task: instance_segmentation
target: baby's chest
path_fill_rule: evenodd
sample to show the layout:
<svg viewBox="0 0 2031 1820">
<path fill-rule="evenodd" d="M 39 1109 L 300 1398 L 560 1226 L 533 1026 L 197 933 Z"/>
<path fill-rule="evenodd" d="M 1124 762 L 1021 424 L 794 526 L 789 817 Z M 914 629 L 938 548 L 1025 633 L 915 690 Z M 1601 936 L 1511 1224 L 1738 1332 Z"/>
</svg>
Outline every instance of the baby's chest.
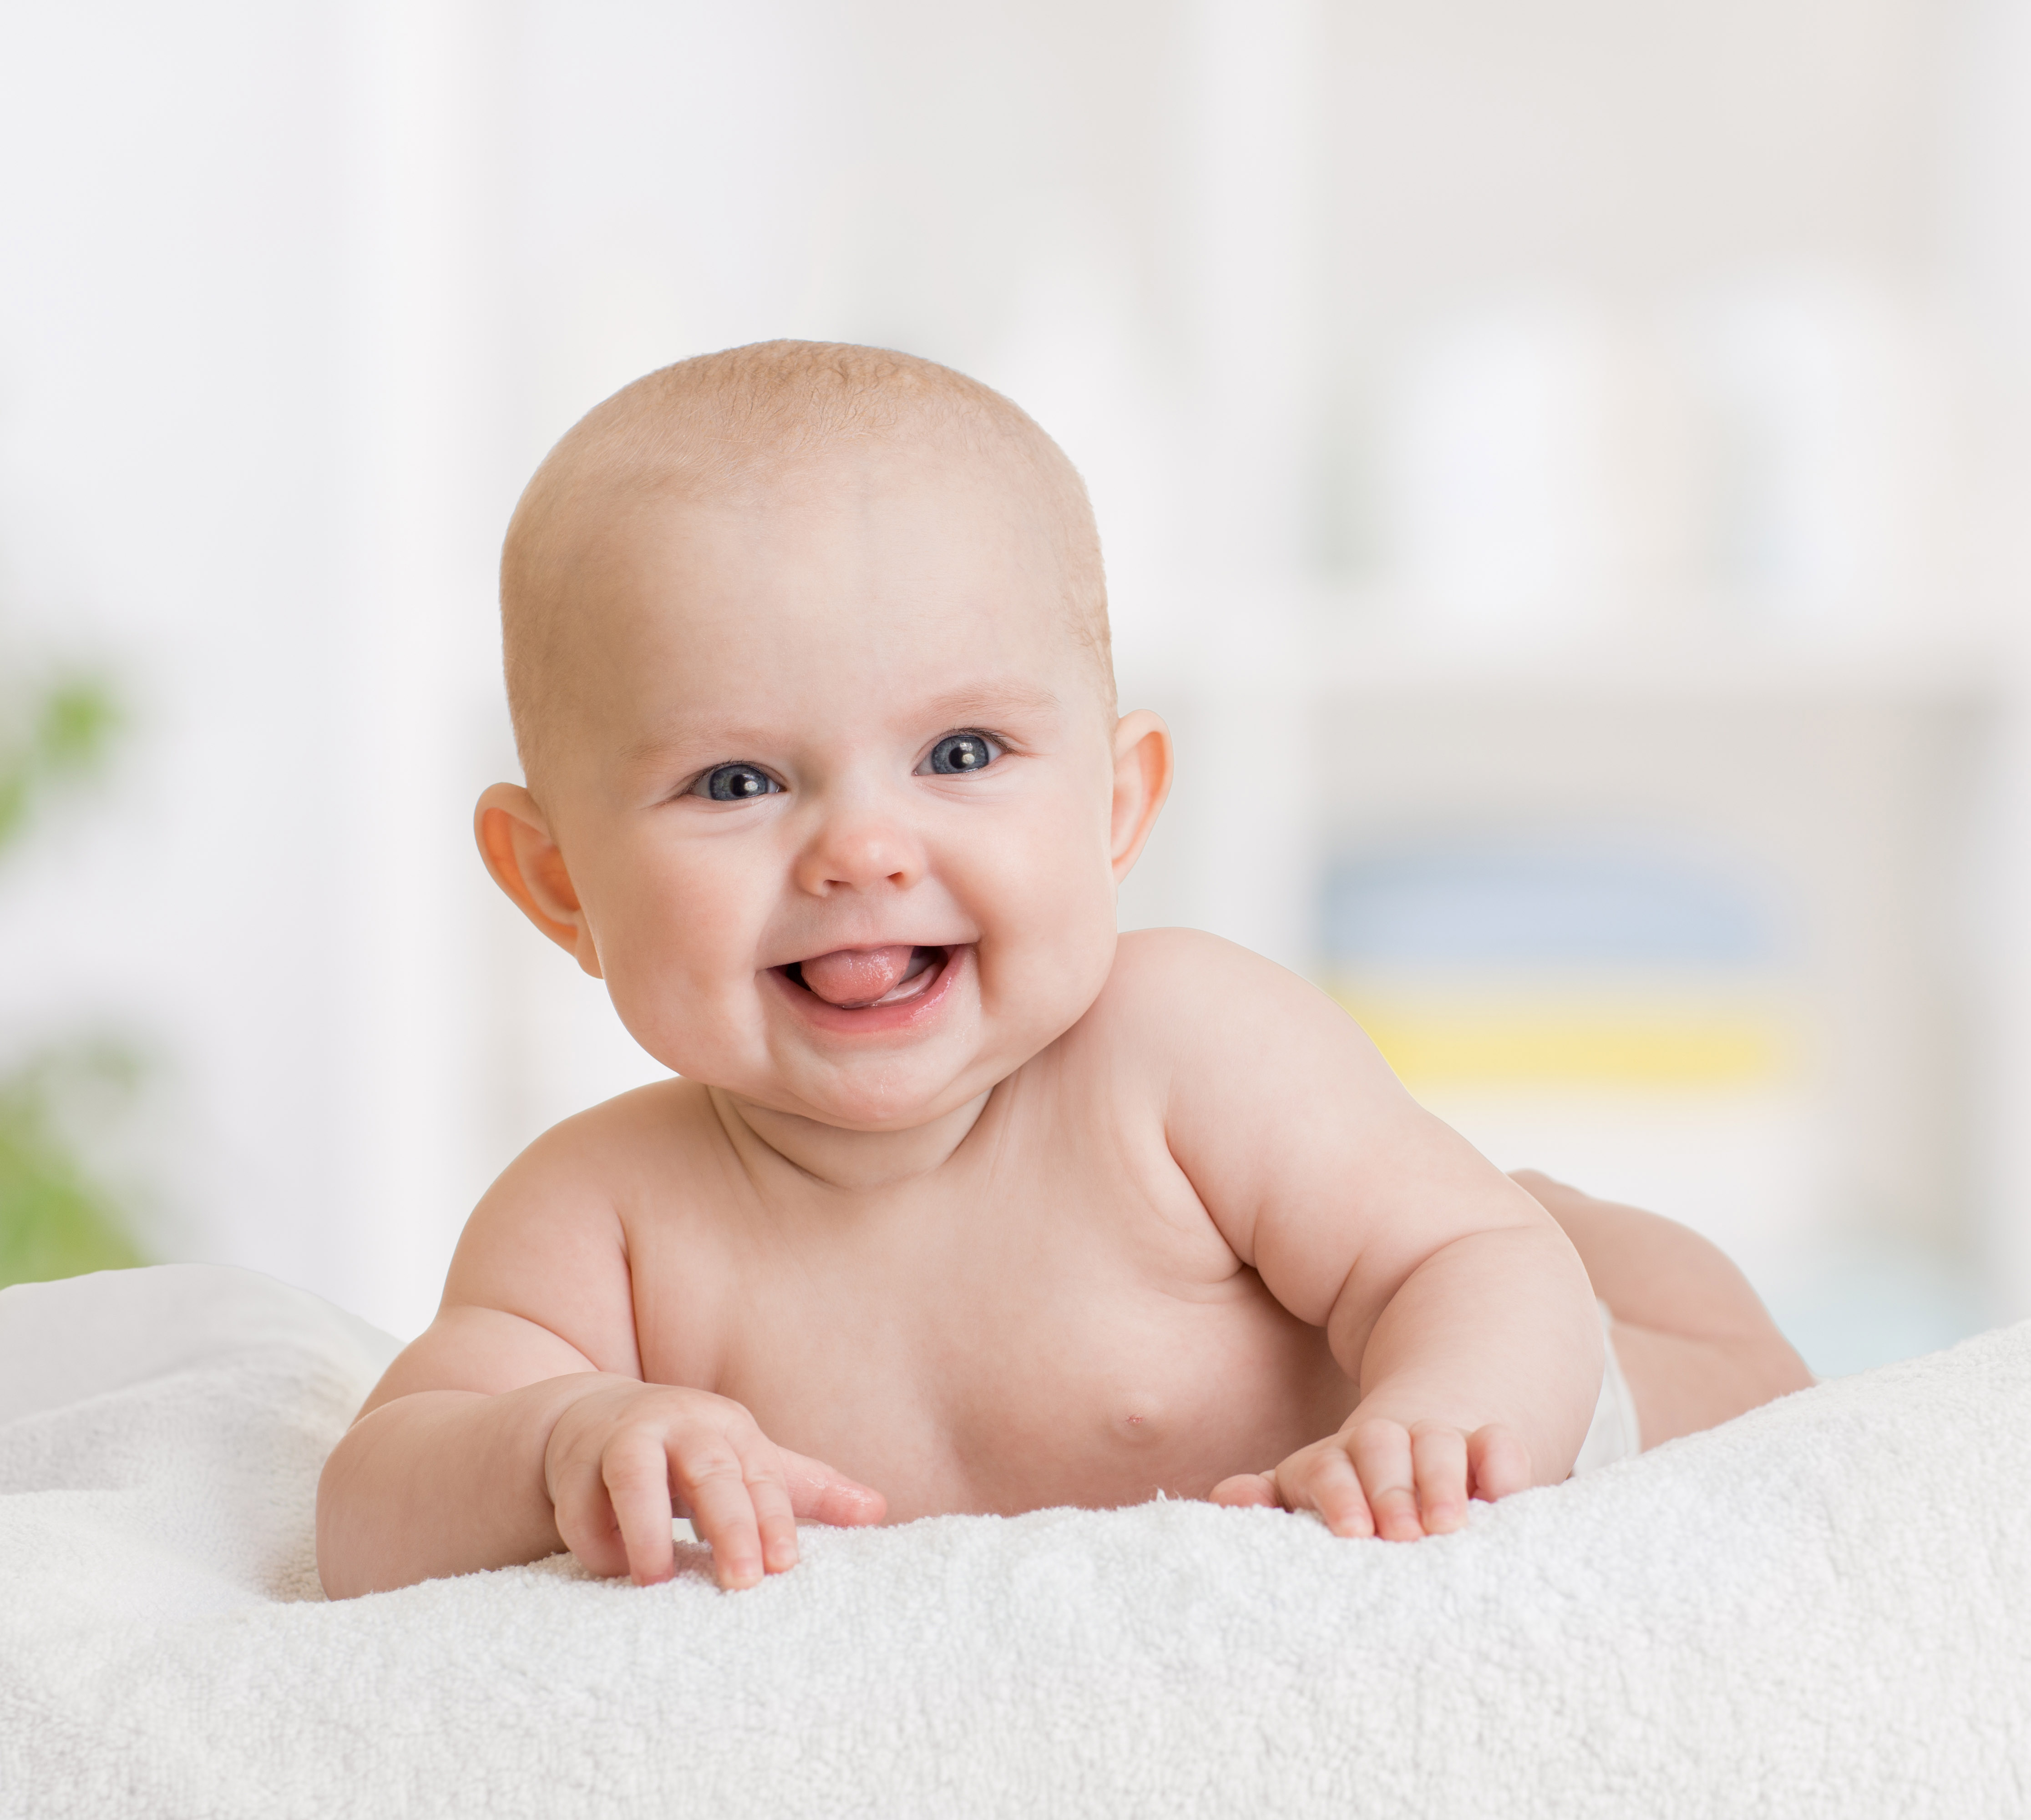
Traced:
<svg viewBox="0 0 2031 1820">
<path fill-rule="evenodd" d="M 1158 1493 L 1199 1496 L 1229 1472 L 1256 1469 L 1333 1426 L 1352 1397 L 1321 1334 L 1284 1311 L 1213 1235 L 1196 1233 L 1177 1209 L 1130 1209 L 1062 1193 L 1049 1202 L 979 1202 L 927 1227 L 900 1221 L 893 1244 L 814 1249 L 741 1275 L 738 1319 L 721 1323 L 714 1387 L 746 1405 L 772 1439 L 881 1489 L 896 1519 L 951 1510 L 1018 1510 L 1062 1503 L 1105 1506 L 1139 1502 Z M 658 1360 L 645 1331 L 644 1368 L 654 1378 Z"/>
<path fill-rule="evenodd" d="M 965 1346 L 948 1339 L 916 1383 L 926 1387 L 926 1453 L 943 1468 L 926 1489 L 930 1503 L 1010 1512 L 1058 1503 L 1108 1506 L 1142 1502 L 1155 1495 L 1200 1496 L 1232 1472 L 1254 1469 L 1310 1439 L 1318 1410 L 1343 1380 L 1319 1332 L 1294 1319 L 1246 1272 L 1217 1293 L 1164 1281 L 1108 1282 L 1068 1274 L 1033 1319 L 999 1320 L 986 1312 L 974 1323 L 979 1343 Z"/>
</svg>

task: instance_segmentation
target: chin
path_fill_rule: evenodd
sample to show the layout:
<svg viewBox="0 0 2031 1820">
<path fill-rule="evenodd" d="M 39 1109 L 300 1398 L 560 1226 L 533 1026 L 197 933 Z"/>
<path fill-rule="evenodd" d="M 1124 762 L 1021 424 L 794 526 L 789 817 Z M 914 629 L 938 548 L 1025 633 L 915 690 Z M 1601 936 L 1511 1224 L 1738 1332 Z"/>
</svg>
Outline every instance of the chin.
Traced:
<svg viewBox="0 0 2031 1820">
<path fill-rule="evenodd" d="M 848 1129 L 870 1131 L 905 1130 L 927 1123 L 975 1098 L 992 1082 L 969 1089 L 945 1075 L 934 1079 L 835 1081 L 822 1085 L 814 1083 L 799 1096 L 808 1116 Z"/>
</svg>

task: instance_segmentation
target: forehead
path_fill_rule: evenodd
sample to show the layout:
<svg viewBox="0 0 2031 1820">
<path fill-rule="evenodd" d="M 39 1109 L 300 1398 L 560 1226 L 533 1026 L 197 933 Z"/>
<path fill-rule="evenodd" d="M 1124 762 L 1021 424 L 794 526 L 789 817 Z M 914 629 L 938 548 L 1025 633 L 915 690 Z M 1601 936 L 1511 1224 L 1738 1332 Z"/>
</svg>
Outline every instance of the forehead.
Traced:
<svg viewBox="0 0 2031 1820">
<path fill-rule="evenodd" d="M 1083 662 L 1063 545 L 1037 492 L 991 464 L 940 460 L 930 451 L 876 449 L 725 491 L 640 492 L 615 503 L 587 548 L 573 657 L 602 702 L 654 713 L 766 694 L 874 692 L 878 699 L 993 682 L 1064 685 Z"/>
</svg>

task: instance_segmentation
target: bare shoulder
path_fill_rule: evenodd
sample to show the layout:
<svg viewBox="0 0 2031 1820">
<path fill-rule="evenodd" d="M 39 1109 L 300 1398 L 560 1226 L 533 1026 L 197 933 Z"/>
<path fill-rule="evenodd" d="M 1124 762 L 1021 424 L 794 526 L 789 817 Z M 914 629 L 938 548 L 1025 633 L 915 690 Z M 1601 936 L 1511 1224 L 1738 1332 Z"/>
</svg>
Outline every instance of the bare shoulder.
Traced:
<svg viewBox="0 0 2031 1820">
<path fill-rule="evenodd" d="M 1197 932 L 1164 929 L 1122 938 L 1116 967 L 1092 1013 L 1090 1037 L 1118 1077 L 1153 1082 L 1168 1152 L 1235 1256 L 1258 1271 L 1271 1293 L 1299 1318 L 1322 1326 L 1351 1286 L 1358 1332 L 1422 1261 L 1466 1232 L 1545 1222 L 1543 1211 L 1442 1122 L 1415 1104 L 1355 1019 L 1311 982 L 1235 944 Z"/>
<path fill-rule="evenodd" d="M 1422 1129 L 1434 1123 L 1415 1106 L 1354 1018 L 1311 982 L 1236 944 L 1200 932 L 1160 929 L 1123 938 L 1116 970 L 1092 1015 L 1105 1020 L 1094 1033 L 1124 1073 L 1153 1070 L 1168 1150 L 1238 1256 L 1262 1268 L 1261 1241 L 1273 1229 L 1300 1227 L 1334 1234 L 1334 1263 L 1346 1274 L 1336 1247 L 1358 1241 L 1377 1206 L 1373 1186 L 1399 1169 L 1406 1152 L 1423 1150 Z M 1305 1285 L 1272 1286 L 1305 1319 L 1321 1318 L 1310 1290 L 1332 1274 L 1324 1265 L 1305 1272 Z"/>
<path fill-rule="evenodd" d="M 1202 976 L 1247 977 L 1285 971 L 1250 950 L 1218 936 L 1194 929 L 1174 927 L 1130 931 L 1120 936 L 1107 992 L 1155 992 L 1188 988 Z"/>
<path fill-rule="evenodd" d="M 1202 1192 L 1235 1168 L 1245 1171 L 1286 1151 L 1286 1132 L 1298 1128 L 1315 1144 L 1369 1126 L 1371 1115 L 1390 1115 L 1409 1103 L 1398 1081 L 1365 1033 L 1343 1009 L 1309 981 L 1238 944 L 1202 931 L 1166 928 L 1124 935 L 1106 987 L 1070 1038 L 1073 1059 L 1104 1070 L 1116 1095 L 1129 1084 L 1146 1089 L 1161 1120 L 1173 1156 Z"/>
<path fill-rule="evenodd" d="M 1108 984 L 1081 1025 L 1082 1036 L 1114 1051 L 1140 1056 L 1184 1085 L 1209 1067 L 1220 1077 L 1229 1094 L 1247 1088 L 1235 1074 L 1237 1066 L 1252 1059 L 1275 1077 L 1281 1055 L 1320 1045 L 1338 1052 L 1343 1066 L 1361 1077 L 1388 1074 L 1364 1034 L 1341 1008 L 1311 982 L 1237 943 L 1206 932 L 1183 928 L 1135 931 L 1122 936 Z"/>
<path fill-rule="evenodd" d="M 564 1120 L 530 1144 L 488 1189 L 465 1226 L 447 1278 L 443 1308 L 493 1309 L 548 1330 L 602 1370 L 639 1375 L 627 1226 L 647 1193 L 683 1193 L 684 1183 L 697 1178 L 718 1127 L 702 1087 L 673 1079 L 650 1084 Z"/>
<path fill-rule="evenodd" d="M 639 1089 L 561 1122 L 526 1148 L 490 1188 L 466 1223 L 434 1323 L 397 1358 L 365 1404 L 361 1414 L 411 1392 L 451 1390 L 497 1394 L 544 1379 L 594 1370 L 641 1378 L 643 1353 L 636 1329 L 630 1220 L 639 1217 L 646 1194 L 682 1203 L 687 1183 L 701 1181 L 717 1121 L 703 1089 L 676 1080 Z"/>
</svg>

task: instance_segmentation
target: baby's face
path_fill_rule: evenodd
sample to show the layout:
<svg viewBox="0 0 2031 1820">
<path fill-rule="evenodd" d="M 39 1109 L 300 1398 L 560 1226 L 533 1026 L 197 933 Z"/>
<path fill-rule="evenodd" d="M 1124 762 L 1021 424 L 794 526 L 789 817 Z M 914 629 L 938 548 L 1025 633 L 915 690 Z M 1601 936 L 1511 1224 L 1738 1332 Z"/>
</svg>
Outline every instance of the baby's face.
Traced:
<svg viewBox="0 0 2031 1820">
<path fill-rule="evenodd" d="M 1060 562 L 1036 503 L 993 471 L 908 451 L 851 453 L 757 500 L 640 503 L 599 543 L 576 659 L 597 724 L 583 714 L 562 739 L 542 798 L 618 1012 L 643 1047 L 672 1070 L 778 1110 L 857 1129 L 895 1129 L 933 1118 L 985 1092 L 1077 1021 L 1101 989 L 1114 955 L 1117 855 L 1113 719 L 1094 657 L 1074 634 Z"/>
</svg>

